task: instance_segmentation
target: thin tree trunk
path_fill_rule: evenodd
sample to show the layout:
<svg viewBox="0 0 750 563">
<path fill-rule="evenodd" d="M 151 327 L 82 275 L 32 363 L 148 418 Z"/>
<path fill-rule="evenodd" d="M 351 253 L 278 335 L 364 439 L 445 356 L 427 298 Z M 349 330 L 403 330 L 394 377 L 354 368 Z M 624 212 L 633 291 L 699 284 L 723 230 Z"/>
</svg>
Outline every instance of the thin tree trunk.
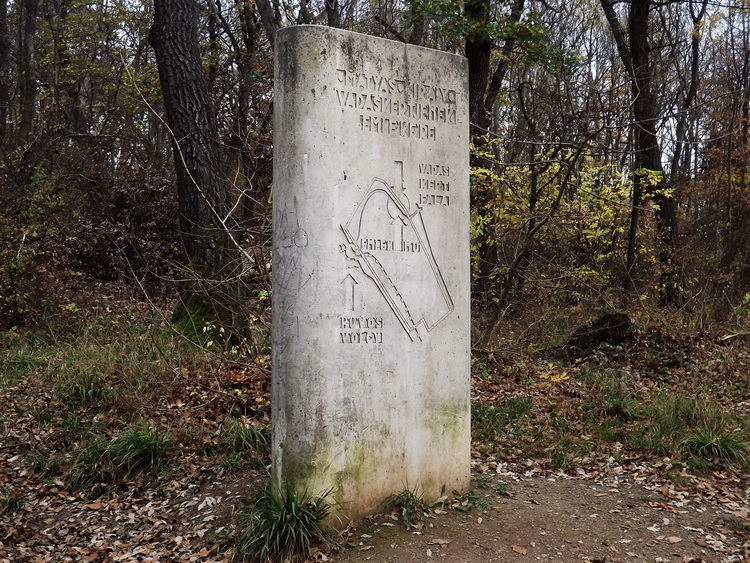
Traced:
<svg viewBox="0 0 750 563">
<path fill-rule="evenodd" d="M 274 45 L 275 32 L 280 28 L 280 23 L 269 0 L 256 0 L 256 4 L 264 27 L 272 49 L 273 49 Z"/>
<path fill-rule="evenodd" d="M 332 27 L 337 28 L 341 27 L 341 8 L 339 4 L 338 0 L 325 0 L 325 8 L 327 16 L 327 22 L 328 26 Z"/>
<path fill-rule="evenodd" d="M 661 160 L 661 152 L 656 129 L 659 116 L 651 60 L 652 47 L 649 43 L 649 15 L 654 4 L 652 0 L 632 0 L 629 4 L 627 33 L 621 26 L 614 9 L 614 0 L 600 0 L 622 61 L 629 75 L 631 83 L 635 159 L 636 167 L 634 174 L 641 176 L 633 181 L 642 183 L 641 193 L 652 198 L 656 205 L 657 253 L 660 268 L 659 293 L 661 305 L 667 305 L 675 301 L 679 292 L 674 252 L 677 224 L 676 199 L 666 192 L 663 177 L 664 172 Z M 636 236 L 638 212 L 634 209 L 631 219 L 631 237 Z M 644 182 L 643 172 L 655 173 L 661 180 L 654 183 Z M 627 265 L 625 289 L 631 287 L 633 262 Z M 628 254 L 634 251 L 635 239 L 630 237 Z"/>
<path fill-rule="evenodd" d="M 626 302 L 628 297 L 635 292 L 635 284 L 633 279 L 637 244 L 637 232 L 639 224 L 640 214 L 640 209 L 642 202 L 642 187 L 640 177 L 635 176 L 633 180 L 632 203 L 630 222 L 627 241 L 627 250 L 625 272 L 623 283 L 623 308 L 626 308 Z"/>
<path fill-rule="evenodd" d="M 35 50 L 35 41 L 37 22 L 38 0 L 23 0 L 23 26 L 20 38 L 20 65 L 19 69 L 20 117 L 18 132 L 19 142 L 23 142 L 27 140 L 33 129 L 37 92 Z"/>
<path fill-rule="evenodd" d="M 490 16 L 490 0 L 468 0 L 465 4 L 464 10 L 467 21 L 476 23 L 478 30 L 467 35 L 465 42 L 465 55 L 468 60 L 469 76 L 469 112 L 471 136 L 472 140 L 487 133 L 479 127 L 479 121 L 484 121 L 483 116 L 485 109 L 484 100 L 490 72 L 490 59 L 493 44 L 488 32 L 483 29 Z"/>
<path fill-rule="evenodd" d="M 0 155 L 5 154 L 8 141 L 8 112 L 10 104 L 10 89 L 11 85 L 10 62 L 10 52 L 11 43 L 9 35 L 7 19 L 8 13 L 8 0 L 0 0 Z"/>
<path fill-rule="evenodd" d="M 684 98 L 676 130 L 676 142 L 670 169 L 670 183 L 674 185 L 680 182 L 688 172 L 687 167 L 690 161 L 683 158 L 684 146 L 691 115 L 690 114 L 697 92 L 699 80 L 700 42 L 702 24 L 706 11 L 708 0 L 702 0 L 701 8 L 698 14 L 694 14 L 692 2 L 690 6 L 693 27 L 691 47 L 690 80 L 687 93 Z"/>
</svg>

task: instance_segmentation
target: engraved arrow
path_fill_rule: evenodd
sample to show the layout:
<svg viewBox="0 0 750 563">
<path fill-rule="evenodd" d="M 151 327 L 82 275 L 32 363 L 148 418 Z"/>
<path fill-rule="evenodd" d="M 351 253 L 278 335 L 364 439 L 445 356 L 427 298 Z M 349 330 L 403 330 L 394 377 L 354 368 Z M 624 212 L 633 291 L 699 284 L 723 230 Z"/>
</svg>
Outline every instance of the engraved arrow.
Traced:
<svg viewBox="0 0 750 563">
<path fill-rule="evenodd" d="M 345 311 L 348 312 L 353 312 L 355 309 L 355 287 L 358 283 L 354 277 L 350 274 L 346 274 L 348 275 L 343 279 L 341 283 L 344 284 L 345 298 L 346 298 Z"/>
</svg>

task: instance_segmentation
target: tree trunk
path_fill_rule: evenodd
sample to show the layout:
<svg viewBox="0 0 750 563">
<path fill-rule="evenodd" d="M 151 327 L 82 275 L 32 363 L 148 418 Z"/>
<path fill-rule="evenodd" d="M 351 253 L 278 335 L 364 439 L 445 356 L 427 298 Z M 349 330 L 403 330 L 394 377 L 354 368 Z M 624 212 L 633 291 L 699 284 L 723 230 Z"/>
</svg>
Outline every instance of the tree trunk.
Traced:
<svg viewBox="0 0 750 563">
<path fill-rule="evenodd" d="M 226 280 L 233 275 L 231 259 L 236 250 L 233 246 L 236 229 L 231 215 L 227 183 L 222 168 L 218 143 L 218 127 L 207 89 L 198 47 L 197 14 L 196 0 L 155 0 L 154 5 L 154 22 L 149 34 L 149 41 L 155 52 L 167 118 L 173 144 L 177 185 L 177 194 L 182 241 L 187 258 L 197 278 L 183 287 L 183 302 L 188 313 L 218 312 L 221 318 L 226 319 L 227 298 L 236 298 L 236 290 L 230 288 L 227 294 Z"/>
<path fill-rule="evenodd" d="M 272 49 L 273 49 L 274 45 L 275 32 L 280 28 L 280 23 L 269 0 L 257 0 L 256 3 L 260 16 Z"/>
<path fill-rule="evenodd" d="M 657 135 L 658 107 L 654 85 L 648 25 L 650 12 L 654 4 L 652 0 L 632 0 L 629 4 L 627 34 L 621 26 L 614 9 L 614 0 L 600 0 L 622 61 L 630 77 L 631 87 L 634 136 L 635 168 L 635 180 L 634 194 L 639 193 L 651 197 L 656 205 L 657 251 L 660 265 L 659 296 L 662 305 L 667 305 L 677 300 L 679 287 L 674 256 L 674 245 L 677 225 L 676 200 L 665 191 L 664 172 L 661 160 L 661 151 Z M 624 288 L 628 292 L 632 283 L 632 271 L 638 214 L 635 208 L 631 220 L 631 230 L 629 238 L 628 262 Z M 655 173 L 662 179 L 655 183 L 643 182 L 644 170 Z"/>
<path fill-rule="evenodd" d="M 8 138 L 8 110 L 10 102 L 10 88 L 11 84 L 10 63 L 10 52 L 11 43 L 9 35 L 7 19 L 8 11 L 8 0 L 0 0 L 0 155 L 5 154 Z"/>
<path fill-rule="evenodd" d="M 517 43 L 513 34 L 505 39 L 495 71 L 491 73 L 491 56 L 494 43 L 489 33 L 490 15 L 490 0 L 470 0 L 465 3 L 465 15 L 468 21 L 473 23 L 476 29 L 465 37 L 465 54 L 468 60 L 469 72 L 469 111 L 471 140 L 474 147 L 471 157 L 471 166 L 490 168 L 481 154 L 487 146 L 492 110 L 498 97 L 503 80 L 508 70 L 511 53 Z M 478 268 L 476 285 L 482 290 L 496 264 L 496 248 L 486 240 L 478 240 L 481 256 Z M 485 191 L 472 190 L 472 208 L 480 213 L 492 198 L 492 194 Z M 526 0 L 514 0 L 509 18 L 511 25 L 518 25 L 523 11 Z"/>
<path fill-rule="evenodd" d="M 22 32 L 20 38 L 20 65 L 19 69 L 20 117 L 18 132 L 19 142 L 23 142 L 28 139 L 33 129 L 37 91 L 36 76 L 35 47 L 35 41 L 38 7 L 38 0 L 24 0 L 22 5 L 24 15 Z"/>
<path fill-rule="evenodd" d="M 327 22 L 328 26 L 336 28 L 341 28 L 341 8 L 337 0 L 325 0 L 325 9 L 327 16 Z"/>
<path fill-rule="evenodd" d="M 483 120 L 483 115 L 485 110 L 484 99 L 490 72 L 490 60 L 493 43 L 486 28 L 490 15 L 490 0 L 468 0 L 465 4 L 464 10 L 467 21 L 473 23 L 477 29 L 468 35 L 465 40 L 465 55 L 468 60 L 469 76 L 469 106 L 470 130 L 472 140 L 487 133 L 483 130 L 477 125 Z"/>
</svg>

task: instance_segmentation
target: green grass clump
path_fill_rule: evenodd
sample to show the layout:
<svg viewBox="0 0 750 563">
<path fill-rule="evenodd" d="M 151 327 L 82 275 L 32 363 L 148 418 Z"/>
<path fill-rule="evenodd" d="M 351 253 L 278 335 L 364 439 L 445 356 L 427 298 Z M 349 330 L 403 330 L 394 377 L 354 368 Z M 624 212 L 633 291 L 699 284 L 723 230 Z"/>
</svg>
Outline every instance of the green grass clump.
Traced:
<svg viewBox="0 0 750 563">
<path fill-rule="evenodd" d="M 158 430 L 144 423 L 137 423 L 127 429 L 110 443 L 107 449 L 107 458 L 120 475 L 129 476 L 145 469 L 157 469 L 165 465 L 174 446 L 169 437 L 164 435 Z"/>
<path fill-rule="evenodd" d="M 167 464 L 170 455 L 174 450 L 174 444 L 168 436 L 163 435 L 156 429 L 143 423 L 136 423 L 110 441 L 100 435 L 90 433 L 87 442 L 74 454 L 73 464 L 67 475 L 66 480 L 69 487 L 75 489 L 85 487 L 99 481 L 110 482 L 122 477 L 129 477 L 141 471 L 157 469 Z"/>
<path fill-rule="evenodd" d="M 43 360 L 38 352 L 22 347 L 7 349 L 0 358 L 0 387 L 7 385 L 12 385 L 17 383 L 38 369 L 43 365 Z"/>
<path fill-rule="evenodd" d="M 40 478 L 45 479 L 58 476 L 61 471 L 61 461 L 59 456 L 55 455 L 48 455 L 37 450 L 33 450 L 25 456 L 25 461 L 33 472 L 37 474 Z"/>
<path fill-rule="evenodd" d="M 10 491 L 10 492 L 0 495 L 0 515 L 11 514 L 20 511 L 25 503 L 23 496 L 17 491 Z"/>
<path fill-rule="evenodd" d="M 321 543 L 330 547 L 336 545 L 334 538 L 335 531 L 326 521 L 336 504 L 328 500 L 334 491 L 330 490 L 315 498 L 289 491 L 277 492 L 268 487 L 262 489 L 259 497 L 253 506 L 238 514 L 236 553 L 241 560 L 259 561 L 277 563 L 288 561 L 304 561 L 310 556 L 314 543 Z"/>
<path fill-rule="evenodd" d="M 626 441 L 630 446 L 647 451 L 653 455 L 670 455 L 678 453 L 687 456 L 690 468 L 699 473 L 705 471 L 708 460 L 748 463 L 750 448 L 744 438 L 742 432 L 729 429 L 738 425 L 738 421 L 714 401 L 700 397 L 696 398 L 680 396 L 666 397 L 657 396 L 643 411 L 641 420 L 625 433 Z"/>
<path fill-rule="evenodd" d="M 225 451 L 240 453 L 256 453 L 264 455 L 270 455 L 270 433 L 268 428 L 257 429 L 247 425 L 236 419 L 229 428 L 227 432 L 222 439 L 220 446 Z"/>
<path fill-rule="evenodd" d="M 421 497 L 417 494 L 416 489 L 406 489 L 388 496 L 383 503 L 384 511 L 389 512 L 397 511 L 398 515 L 408 529 L 412 526 L 423 519 L 425 507 Z"/>
<path fill-rule="evenodd" d="M 85 371 L 79 371 L 57 386 L 59 394 L 64 402 L 71 406 L 80 406 L 84 407 L 107 404 L 105 403 L 114 396 L 115 390 L 108 386 L 101 375 L 95 374 Z"/>
<path fill-rule="evenodd" d="M 641 403 L 624 382 L 614 379 L 608 378 L 601 381 L 603 392 L 603 409 L 606 416 L 610 417 L 623 422 L 629 422 L 637 419 L 642 415 L 643 409 Z"/>
<path fill-rule="evenodd" d="M 474 439 L 485 442 L 494 441 L 501 430 L 505 427 L 516 422 L 524 415 L 530 411 L 532 406 L 531 398 L 526 397 L 509 399 L 498 405 L 492 405 L 484 403 L 473 403 L 471 410 L 472 434 Z"/>
<path fill-rule="evenodd" d="M 270 433 L 268 428 L 255 428 L 248 426 L 239 420 L 235 420 L 215 447 L 214 452 L 221 454 L 220 462 L 225 471 L 232 472 L 242 469 L 248 465 L 261 470 L 267 463 L 271 452 L 270 439 Z"/>
<path fill-rule="evenodd" d="M 73 489 L 80 489 L 101 481 L 110 481 L 116 477 L 107 455 L 108 442 L 105 437 L 91 433 L 87 440 L 73 456 L 73 464 L 65 476 L 65 481 L 68 488 Z"/>
<path fill-rule="evenodd" d="M 739 462 L 744 464 L 748 462 L 748 445 L 738 433 L 719 426 L 709 424 L 700 426 L 688 434 L 684 439 L 681 444 L 683 450 L 695 456 L 705 459 L 714 459 L 732 462 Z"/>
</svg>

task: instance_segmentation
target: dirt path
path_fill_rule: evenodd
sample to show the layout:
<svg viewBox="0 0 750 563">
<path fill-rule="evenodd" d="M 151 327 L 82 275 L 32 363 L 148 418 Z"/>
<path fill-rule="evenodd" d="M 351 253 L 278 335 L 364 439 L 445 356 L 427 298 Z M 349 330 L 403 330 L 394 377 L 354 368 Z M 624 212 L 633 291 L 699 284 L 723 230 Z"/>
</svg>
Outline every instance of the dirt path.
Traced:
<svg viewBox="0 0 750 563">
<path fill-rule="evenodd" d="M 629 477 L 610 478 L 606 482 L 561 477 L 506 475 L 482 479 L 483 487 L 479 490 L 488 506 L 463 513 L 454 509 L 444 514 L 431 514 L 419 531 L 407 531 L 389 515 L 373 519 L 368 526 L 360 527 L 348 541 L 358 545 L 329 559 L 339 563 L 367 561 L 380 562 L 410 561 L 479 562 L 525 562 L 536 561 L 563 562 L 725 562 L 750 561 L 750 535 L 731 529 L 738 516 L 746 515 L 747 505 L 731 493 L 710 500 L 675 491 L 667 486 L 637 484 Z M 507 487 L 505 493 L 497 492 L 498 484 Z"/>
</svg>

